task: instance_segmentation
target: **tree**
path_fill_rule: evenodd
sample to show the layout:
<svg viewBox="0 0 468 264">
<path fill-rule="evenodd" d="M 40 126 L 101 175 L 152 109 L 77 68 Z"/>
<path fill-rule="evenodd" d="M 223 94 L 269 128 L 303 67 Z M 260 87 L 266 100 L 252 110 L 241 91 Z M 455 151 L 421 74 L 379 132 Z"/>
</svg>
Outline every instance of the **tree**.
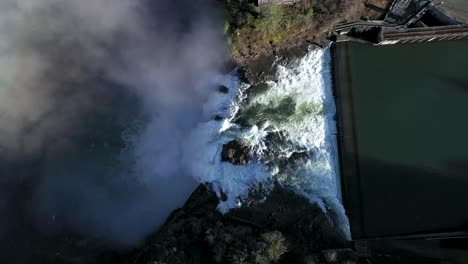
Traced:
<svg viewBox="0 0 468 264">
<path fill-rule="evenodd" d="M 255 262 L 258 264 L 268 264 L 277 262 L 283 254 L 287 252 L 286 240 L 285 239 L 281 232 L 277 231 L 271 231 L 273 232 L 268 232 L 262 235 L 262 240 L 257 245 L 257 249 L 255 257 Z"/>
</svg>

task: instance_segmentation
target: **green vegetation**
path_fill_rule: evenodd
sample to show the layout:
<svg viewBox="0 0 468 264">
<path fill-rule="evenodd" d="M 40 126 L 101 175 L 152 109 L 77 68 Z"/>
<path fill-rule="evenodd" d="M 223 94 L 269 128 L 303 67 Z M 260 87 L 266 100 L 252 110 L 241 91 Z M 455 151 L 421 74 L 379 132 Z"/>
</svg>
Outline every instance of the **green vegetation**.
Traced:
<svg viewBox="0 0 468 264">
<path fill-rule="evenodd" d="M 302 0 L 290 5 L 279 5 L 275 3 L 266 4 L 259 7 L 254 4 L 252 0 L 223 0 L 227 11 L 227 18 L 224 24 L 224 30 L 234 58 L 244 62 L 260 54 L 270 53 L 273 47 L 283 47 L 292 46 L 314 38 L 322 38 L 336 23 L 343 22 L 348 17 L 356 16 L 360 9 L 353 9 L 352 7 L 357 5 L 355 1 L 345 0 Z"/>
<path fill-rule="evenodd" d="M 272 231 L 262 235 L 263 241 L 259 242 L 257 246 L 257 250 L 255 258 L 255 263 L 260 264 L 268 264 L 278 262 L 283 254 L 287 252 L 286 240 L 280 231 Z"/>
<path fill-rule="evenodd" d="M 230 15 L 230 21 L 225 21 L 224 27 L 224 31 L 228 38 L 228 41 L 232 48 L 233 56 L 242 53 L 246 53 L 248 48 L 255 48 L 267 44 L 278 44 L 287 41 L 290 35 L 303 30 L 311 26 L 314 17 L 313 0 L 304 0 L 294 5 L 289 5 L 281 6 L 275 3 L 271 3 L 260 7 L 255 6 L 251 1 L 245 0 L 226 0 L 227 9 Z"/>
</svg>

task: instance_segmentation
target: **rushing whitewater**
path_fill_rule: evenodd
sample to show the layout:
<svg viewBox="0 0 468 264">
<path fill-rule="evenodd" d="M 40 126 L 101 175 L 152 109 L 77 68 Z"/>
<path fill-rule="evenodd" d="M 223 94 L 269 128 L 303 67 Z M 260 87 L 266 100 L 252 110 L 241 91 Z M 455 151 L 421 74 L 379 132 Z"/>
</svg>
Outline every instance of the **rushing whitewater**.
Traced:
<svg viewBox="0 0 468 264">
<path fill-rule="evenodd" d="M 325 211 L 331 213 L 338 222 L 341 230 L 349 236 L 349 226 L 340 198 L 337 156 L 336 129 L 334 118 L 336 112 L 332 93 L 330 55 L 329 48 L 310 50 L 306 56 L 288 65 L 278 67 L 276 82 L 269 82 L 267 91 L 251 94 L 248 99 L 243 93 L 250 87 L 240 82 L 234 73 L 219 80 L 230 89 L 229 95 L 217 94 L 206 108 L 207 113 L 216 113 L 225 119 L 222 121 L 212 121 L 201 124 L 193 134 L 193 138 L 204 139 L 207 141 L 191 140 L 193 150 L 202 151 L 203 155 L 198 156 L 198 162 L 191 163 L 194 175 L 203 175 L 198 180 L 212 185 L 220 198 L 224 195 L 228 198 L 220 201 L 219 210 L 224 213 L 231 208 L 241 206 L 246 200 L 251 192 L 269 188 L 274 181 L 307 197 L 311 202 L 316 203 Z M 227 162 L 221 162 L 222 145 L 232 140 L 239 140 L 255 149 L 255 159 L 245 166 L 236 166 Z"/>
</svg>

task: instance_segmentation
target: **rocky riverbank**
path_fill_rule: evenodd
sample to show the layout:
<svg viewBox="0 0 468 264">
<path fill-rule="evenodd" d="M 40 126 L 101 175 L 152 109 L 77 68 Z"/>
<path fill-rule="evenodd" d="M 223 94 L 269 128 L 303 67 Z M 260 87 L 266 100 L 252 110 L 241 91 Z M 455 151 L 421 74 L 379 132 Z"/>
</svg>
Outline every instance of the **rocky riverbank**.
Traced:
<svg viewBox="0 0 468 264">
<path fill-rule="evenodd" d="M 306 44 L 319 44 L 330 35 L 331 30 L 338 24 L 365 19 L 380 19 L 385 14 L 369 6 L 379 7 L 386 10 L 390 5 L 392 0 L 328 0 L 314 1 L 304 0 L 289 6 L 277 8 L 267 6 L 257 7 L 253 6 L 252 1 L 240 0 L 227 0 L 223 2 L 227 11 L 227 18 L 224 29 L 231 47 L 232 58 L 237 64 L 246 66 L 262 57 L 288 50 Z"/>
<path fill-rule="evenodd" d="M 218 202 L 217 195 L 201 184 L 182 208 L 175 210 L 158 232 L 151 236 L 143 246 L 127 254 L 116 256 L 114 263 L 118 264 L 131 263 L 202 263 L 206 264 L 213 263 L 340 263 L 357 260 L 357 256 L 350 250 L 335 250 L 349 247 L 348 243 L 342 234 L 335 227 L 334 217 L 326 214 L 319 208 L 313 205 L 305 198 L 277 185 L 264 202 L 253 202 L 250 206 L 232 210 L 226 215 L 220 214 L 216 209 Z"/>
</svg>

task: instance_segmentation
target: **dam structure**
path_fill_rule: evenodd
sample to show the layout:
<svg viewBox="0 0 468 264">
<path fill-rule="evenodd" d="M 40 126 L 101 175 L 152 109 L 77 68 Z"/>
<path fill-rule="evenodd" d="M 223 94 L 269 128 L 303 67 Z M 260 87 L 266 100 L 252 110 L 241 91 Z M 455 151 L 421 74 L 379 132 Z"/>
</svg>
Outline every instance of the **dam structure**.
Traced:
<svg viewBox="0 0 468 264">
<path fill-rule="evenodd" d="M 433 1 L 395 0 L 381 21 L 370 20 L 337 25 L 335 29 L 337 40 L 332 49 L 335 99 L 342 199 L 349 221 L 353 241 L 371 241 L 390 238 L 419 239 L 435 239 L 468 238 L 468 208 L 465 202 L 468 198 L 468 138 L 468 126 L 464 121 L 468 115 L 468 77 L 465 72 L 468 67 L 468 25 L 447 17 L 436 8 L 438 4 Z"/>
<path fill-rule="evenodd" d="M 440 41 L 447 40 L 459 40 L 468 39 L 468 25 L 450 18 L 440 11 L 438 7 L 443 5 L 443 2 L 436 2 L 433 0 L 394 0 L 392 4 L 388 9 L 383 20 L 370 20 L 339 24 L 335 27 L 334 32 L 337 42 L 352 41 L 372 44 L 377 45 L 402 44 L 406 43 Z M 368 5 L 368 8 L 385 12 L 384 8 Z"/>
<path fill-rule="evenodd" d="M 405 29 L 393 28 L 382 28 L 379 33 L 377 45 L 399 44 L 419 42 L 429 42 L 433 41 L 454 40 L 459 40 L 468 39 L 468 25 L 459 24 L 461 25 L 455 25 L 432 27 L 411 28 Z"/>
</svg>

